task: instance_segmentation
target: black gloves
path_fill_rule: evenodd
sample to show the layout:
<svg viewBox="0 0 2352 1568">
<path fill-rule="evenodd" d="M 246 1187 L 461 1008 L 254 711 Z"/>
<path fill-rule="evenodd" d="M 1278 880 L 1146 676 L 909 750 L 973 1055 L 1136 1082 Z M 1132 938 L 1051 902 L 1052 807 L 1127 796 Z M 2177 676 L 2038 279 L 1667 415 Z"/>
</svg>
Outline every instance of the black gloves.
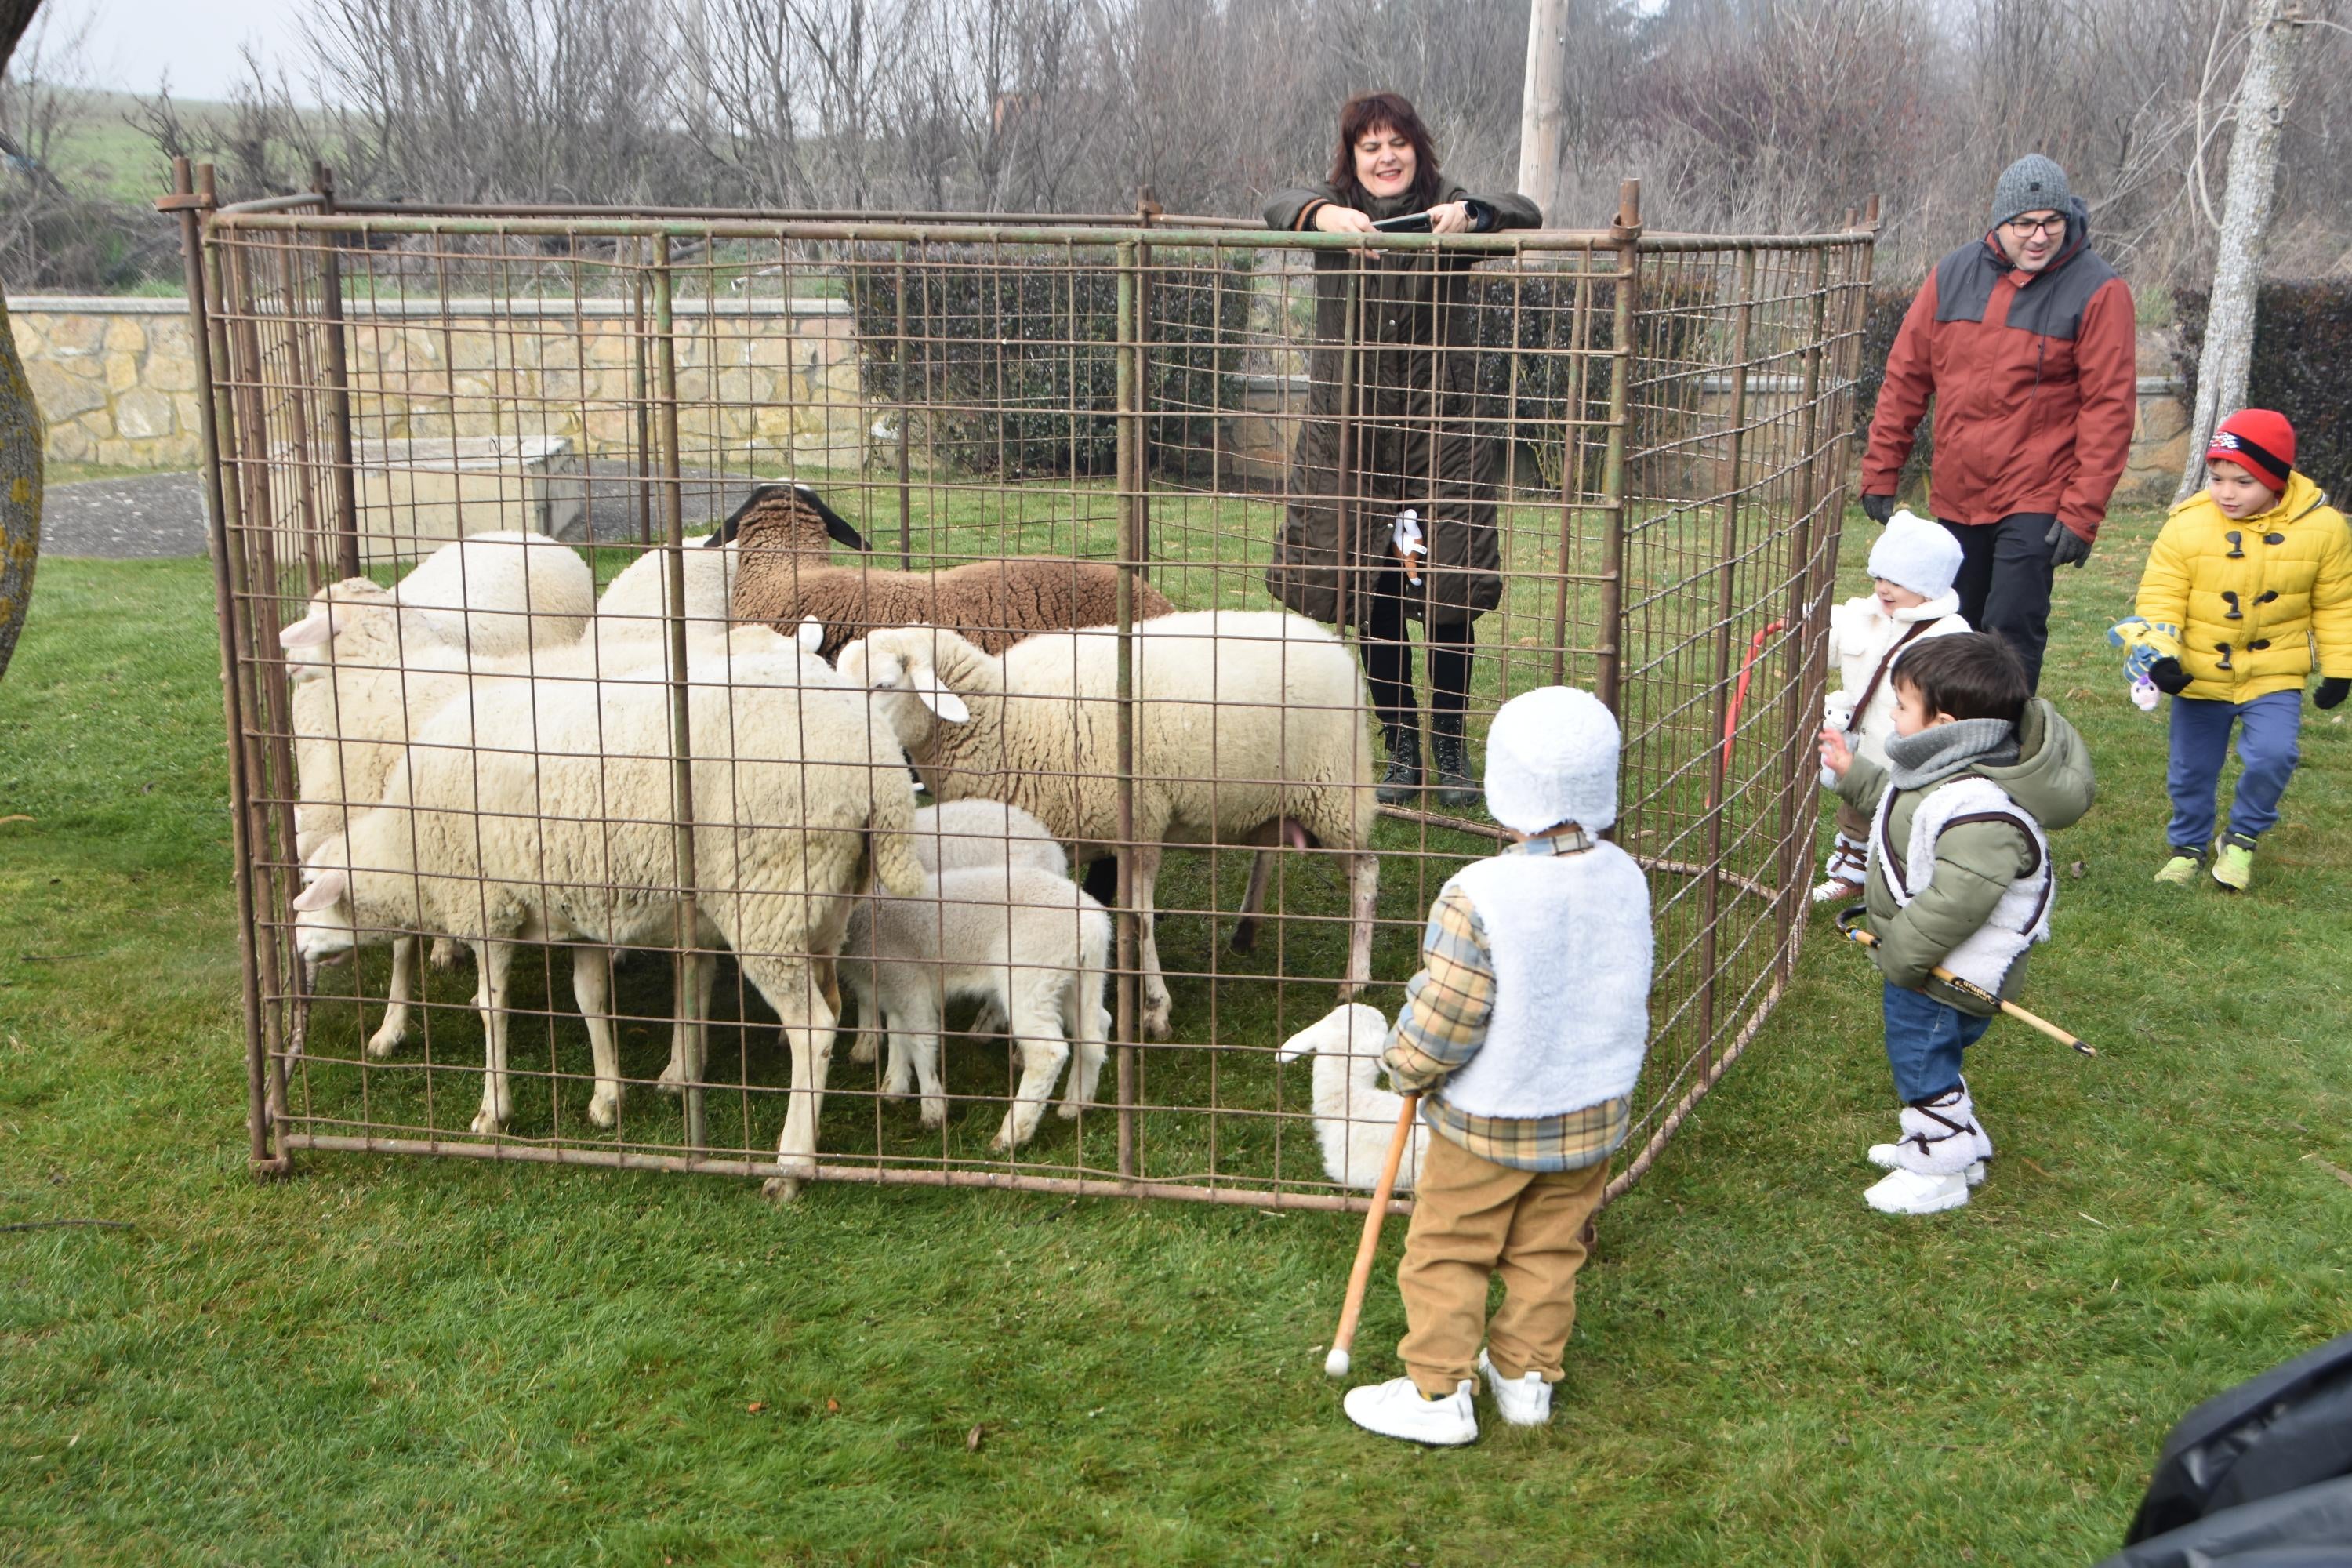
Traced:
<svg viewBox="0 0 2352 1568">
<path fill-rule="evenodd" d="M 2191 679 L 2176 658 L 2166 657 L 2154 661 L 2147 669 L 2150 681 L 2166 694 L 2177 696 L 2186 689 L 2191 682 Z"/>
<path fill-rule="evenodd" d="M 2071 565 L 2080 568 L 2092 552 L 2092 542 L 2061 522 L 2053 521 L 2044 542 L 2053 547 L 2053 567 Z"/>
<path fill-rule="evenodd" d="M 1864 494 L 1861 499 L 1861 508 L 1872 521 L 1883 526 L 1888 521 L 1895 507 L 1895 498 L 1893 494 L 1876 495 Z"/>
<path fill-rule="evenodd" d="M 2337 677 L 2323 679 L 2315 695 L 2315 705 L 2322 710 L 2333 709 L 2341 704 L 2348 694 L 2352 694 L 2352 679 Z"/>
</svg>

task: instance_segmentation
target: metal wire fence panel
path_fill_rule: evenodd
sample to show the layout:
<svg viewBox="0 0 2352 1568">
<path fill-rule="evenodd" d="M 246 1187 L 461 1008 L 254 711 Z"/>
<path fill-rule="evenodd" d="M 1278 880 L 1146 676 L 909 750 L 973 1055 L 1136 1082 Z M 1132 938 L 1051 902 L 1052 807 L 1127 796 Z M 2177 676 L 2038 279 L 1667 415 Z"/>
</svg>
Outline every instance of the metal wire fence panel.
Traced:
<svg viewBox="0 0 2352 1568">
<path fill-rule="evenodd" d="M 779 1176 L 1027 1186 L 1332 1206 L 1363 1203 L 1394 1112 L 1362 1058 L 1278 1059 L 1277 1048 L 1352 994 L 1393 1016 L 1438 889 L 1505 838 L 1475 793 L 1488 722 L 1511 695 L 1561 680 L 1600 691 L 1624 728 L 1619 842 L 1648 872 L 1658 948 L 1650 1046 L 1618 1184 L 1633 1180 L 1776 1001 L 1800 941 L 1816 795 L 1811 757 L 1871 235 L 1719 239 L 1549 231 L 1359 243 L 1142 214 L 1133 225 L 401 209 L 337 212 L 317 198 L 187 215 L 194 314 L 210 355 L 221 604 L 246 890 L 257 1156 L 347 1147 Z"/>
</svg>

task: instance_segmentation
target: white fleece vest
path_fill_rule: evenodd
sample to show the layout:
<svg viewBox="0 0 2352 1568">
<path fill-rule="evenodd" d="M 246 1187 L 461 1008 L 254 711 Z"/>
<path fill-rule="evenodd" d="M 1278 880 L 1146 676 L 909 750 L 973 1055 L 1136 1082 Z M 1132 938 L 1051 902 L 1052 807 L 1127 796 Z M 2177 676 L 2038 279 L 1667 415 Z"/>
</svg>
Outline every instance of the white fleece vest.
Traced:
<svg viewBox="0 0 2352 1568">
<path fill-rule="evenodd" d="M 2009 817 L 2027 831 L 2037 851 L 2037 866 L 2011 883 L 1983 925 L 1945 957 L 1941 966 L 1996 996 L 2010 968 L 2032 944 L 2048 940 L 2055 878 L 2046 839 L 2036 819 L 1990 780 L 1966 775 L 1933 791 L 1919 803 L 1911 823 L 1904 878 L 1885 878 L 1899 909 L 1919 896 L 1932 881 L 1937 840 L 1957 817 L 1990 814 Z M 1897 791 L 1890 785 L 1882 796 L 1872 830 L 1873 845 L 1891 870 L 1894 865 L 1888 836 L 1891 806 Z"/>
<path fill-rule="evenodd" d="M 1496 1000 L 1484 1044 L 1437 1091 L 1450 1106 L 1472 1115 L 1533 1119 L 1566 1113 L 1631 1093 L 1646 1052 L 1653 951 L 1649 893 L 1642 870 L 1623 850 L 1604 841 L 1580 854 L 1552 856 L 1505 854 L 1465 868 L 1450 880 L 1467 895 L 1480 918 L 1496 973 Z"/>
</svg>

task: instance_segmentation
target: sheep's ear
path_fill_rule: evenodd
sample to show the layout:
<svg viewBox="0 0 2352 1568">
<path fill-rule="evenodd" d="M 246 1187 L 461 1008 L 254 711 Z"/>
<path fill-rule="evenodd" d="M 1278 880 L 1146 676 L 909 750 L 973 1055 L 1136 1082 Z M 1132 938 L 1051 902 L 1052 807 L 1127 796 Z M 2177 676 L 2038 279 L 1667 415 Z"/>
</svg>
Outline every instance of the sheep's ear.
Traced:
<svg viewBox="0 0 2352 1568">
<path fill-rule="evenodd" d="M 348 875 L 341 868 L 328 868 L 320 870 L 314 880 L 294 898 L 291 907 L 298 911 L 310 912 L 331 908 L 341 900 L 348 889 Z"/>
<path fill-rule="evenodd" d="M 819 652 L 824 639 L 824 626 L 821 621 L 813 616 L 804 618 L 798 626 L 795 636 L 798 646 L 803 652 L 813 655 Z"/>
<path fill-rule="evenodd" d="M 282 651 L 320 645 L 331 640 L 334 633 L 331 603 L 317 603 L 303 618 L 281 629 L 278 638 Z"/>
<path fill-rule="evenodd" d="M 919 674 L 911 673 L 916 682 L 912 694 L 939 719 L 948 723 L 961 724 L 970 720 L 970 710 L 959 695 L 940 683 L 933 672 L 923 671 Z"/>
</svg>

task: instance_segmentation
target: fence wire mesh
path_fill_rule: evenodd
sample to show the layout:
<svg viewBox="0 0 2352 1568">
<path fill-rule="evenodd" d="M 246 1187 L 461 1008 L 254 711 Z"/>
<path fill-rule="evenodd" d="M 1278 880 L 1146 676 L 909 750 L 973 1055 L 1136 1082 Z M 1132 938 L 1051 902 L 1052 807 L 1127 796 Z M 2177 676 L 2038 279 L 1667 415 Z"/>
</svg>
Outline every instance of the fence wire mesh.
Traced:
<svg viewBox="0 0 2352 1568">
<path fill-rule="evenodd" d="M 1351 988 L 1392 1016 L 1434 894 L 1504 834 L 1438 776 L 1458 735 L 1475 777 L 1488 721 L 1512 694 L 1560 680 L 1596 689 L 1623 724 L 1620 843 L 1649 872 L 1657 947 L 1650 1051 L 1615 1188 L 1634 1180 L 1774 1005 L 1797 951 L 1817 799 L 1811 755 L 1872 245 L 1867 228 L 1799 237 L 1644 237 L 1630 211 L 1614 230 L 1339 241 L 1145 213 L 1129 225 L 336 206 L 320 195 L 182 213 L 210 387 L 217 559 L 240 858 L 255 1158 L 359 1148 L 783 1176 L 1023 1186 L 1325 1206 L 1360 1205 L 1394 1112 L 1360 1061 L 1276 1058 Z M 1375 801 L 1391 752 L 1420 761 L 1425 787 Z M 1431 553 L 1402 565 L 1391 542 L 1408 512 Z M 895 858 L 910 844 L 946 871 L 911 883 Z M 879 1012 L 897 1033 L 863 1061 Z"/>
</svg>

